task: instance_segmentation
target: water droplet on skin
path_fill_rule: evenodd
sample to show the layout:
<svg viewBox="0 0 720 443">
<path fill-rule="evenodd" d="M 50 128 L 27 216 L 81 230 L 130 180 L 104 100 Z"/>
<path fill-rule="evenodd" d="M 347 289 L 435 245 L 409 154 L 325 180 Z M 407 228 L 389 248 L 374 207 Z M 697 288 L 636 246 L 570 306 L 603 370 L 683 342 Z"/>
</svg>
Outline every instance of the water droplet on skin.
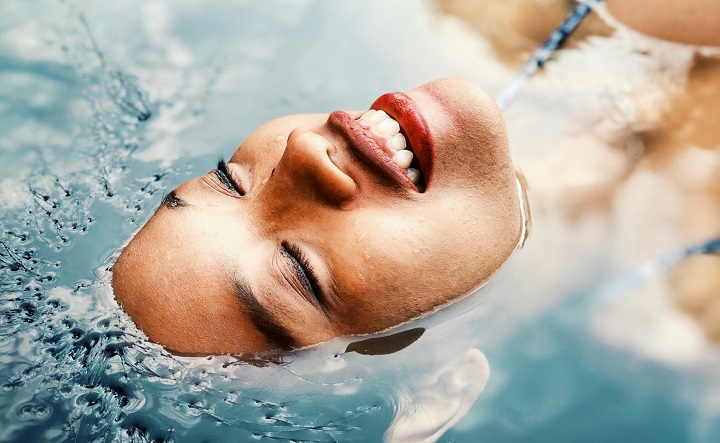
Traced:
<svg viewBox="0 0 720 443">
<path fill-rule="evenodd" d="M 274 141 L 277 142 L 282 142 L 283 140 L 283 136 L 279 135 L 275 137 Z"/>
</svg>

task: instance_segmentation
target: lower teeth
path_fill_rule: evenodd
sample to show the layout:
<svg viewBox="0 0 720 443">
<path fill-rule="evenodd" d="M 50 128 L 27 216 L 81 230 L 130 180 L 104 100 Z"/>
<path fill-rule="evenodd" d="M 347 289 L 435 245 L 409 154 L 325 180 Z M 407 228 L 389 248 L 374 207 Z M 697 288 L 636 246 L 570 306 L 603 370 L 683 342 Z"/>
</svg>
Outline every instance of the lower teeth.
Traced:
<svg viewBox="0 0 720 443">
<path fill-rule="evenodd" d="M 411 151 L 403 149 L 395 153 L 393 157 L 393 161 L 400 167 L 403 169 L 409 168 L 413 159 L 413 154 Z"/>
<path fill-rule="evenodd" d="M 412 182 L 417 185 L 420 181 L 420 172 L 418 169 L 410 167 L 406 169 L 406 173 Z"/>
</svg>

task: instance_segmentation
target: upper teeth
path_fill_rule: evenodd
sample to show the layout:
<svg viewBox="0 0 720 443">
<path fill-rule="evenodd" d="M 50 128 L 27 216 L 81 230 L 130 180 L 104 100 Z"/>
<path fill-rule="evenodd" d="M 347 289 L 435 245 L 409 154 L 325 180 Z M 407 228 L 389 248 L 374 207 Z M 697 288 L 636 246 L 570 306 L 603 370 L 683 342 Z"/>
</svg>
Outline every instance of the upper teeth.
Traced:
<svg viewBox="0 0 720 443">
<path fill-rule="evenodd" d="M 400 125 L 385 112 L 381 110 L 373 110 L 371 109 L 362 115 L 358 120 L 361 126 L 369 132 L 377 142 L 392 158 L 395 163 L 404 170 L 414 184 L 418 184 L 421 179 L 421 173 L 418 169 L 410 167 L 413 159 L 413 152 L 406 149 L 407 143 L 405 137 L 400 132 Z"/>
<path fill-rule="evenodd" d="M 373 127 L 378 134 L 392 136 L 399 134 L 400 130 L 400 126 L 397 121 L 393 120 L 393 119 L 388 117 Z"/>
</svg>

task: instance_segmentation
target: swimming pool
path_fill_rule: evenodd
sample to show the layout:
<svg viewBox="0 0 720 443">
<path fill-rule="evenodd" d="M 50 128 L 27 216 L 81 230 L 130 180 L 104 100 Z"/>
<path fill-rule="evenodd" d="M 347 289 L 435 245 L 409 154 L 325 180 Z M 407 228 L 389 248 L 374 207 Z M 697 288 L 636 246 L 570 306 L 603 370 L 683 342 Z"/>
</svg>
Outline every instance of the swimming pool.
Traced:
<svg viewBox="0 0 720 443">
<path fill-rule="evenodd" d="M 566 213 L 536 213 L 533 237 L 482 293 L 403 329 L 426 328 L 421 337 L 398 352 L 376 356 L 356 351 L 347 338 L 295 353 L 240 361 L 226 357 L 195 358 L 171 356 L 145 340 L 120 312 L 109 289 L 109 268 L 117 249 L 140 226 L 165 193 L 188 178 L 203 173 L 261 123 L 285 114 L 364 108 L 383 92 L 407 89 L 439 76 L 463 76 L 498 94 L 515 72 L 497 61 L 489 45 L 455 20 L 438 14 L 431 3 L 411 1 L 350 3 L 255 1 L 167 1 L 108 3 L 10 0 L 0 6 L 0 96 L 0 165 L 2 214 L 0 336 L 0 441 L 31 441 L 379 441 L 407 397 L 419 405 L 408 413 L 431 415 L 428 377 L 454 365 L 468 348 L 481 349 L 492 369 L 486 388 L 463 419 L 441 437 L 440 441 L 716 441 L 720 440 L 720 379 L 717 348 L 688 333 L 693 326 L 652 329 L 667 346 L 658 352 L 622 321 L 627 305 L 597 306 L 598 295 L 617 274 L 642 260 L 620 246 L 648 247 L 648 258 L 685 244 L 681 235 L 656 244 L 645 226 L 634 226 L 634 211 L 620 211 L 614 226 L 607 227 L 607 216 L 591 213 L 570 221 Z M 601 149 L 611 128 L 601 126 L 585 138 L 575 137 L 570 129 L 586 122 L 573 114 L 578 103 L 556 84 L 572 75 L 572 53 L 546 76 L 527 88 L 508 111 L 508 125 L 516 156 L 537 191 L 560 186 L 582 166 L 568 161 L 565 174 L 555 182 L 537 160 L 555 147 L 583 143 Z M 649 185 L 641 181 L 616 204 L 641 207 L 634 198 Z M 666 288 L 660 276 L 639 288 L 652 298 Z M 629 344 L 606 331 L 627 331 L 641 338 Z M 630 242 L 641 230 L 648 234 L 645 242 Z M 672 224 L 672 213 L 662 223 Z"/>
</svg>

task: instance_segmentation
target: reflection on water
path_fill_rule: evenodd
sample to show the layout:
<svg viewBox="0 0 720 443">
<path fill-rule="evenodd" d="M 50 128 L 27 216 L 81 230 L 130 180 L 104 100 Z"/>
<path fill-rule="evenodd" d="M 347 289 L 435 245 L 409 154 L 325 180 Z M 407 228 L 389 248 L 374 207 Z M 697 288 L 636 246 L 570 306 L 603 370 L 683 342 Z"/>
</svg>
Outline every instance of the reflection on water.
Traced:
<svg viewBox="0 0 720 443">
<path fill-rule="evenodd" d="M 125 2 L 118 4 L 10 0 L 0 6 L 0 133 L 1 221 L 0 264 L 0 441 L 245 441 L 255 439 L 322 441 L 378 441 L 390 426 L 395 437 L 421 435 L 431 410 L 437 427 L 454 425 L 440 441 L 632 440 L 713 442 L 720 439 L 720 381 L 717 350 L 705 337 L 717 337 L 716 284 L 717 260 L 709 256 L 686 262 L 668 282 L 662 275 L 605 309 L 597 310 L 596 295 L 621 271 L 718 232 L 718 138 L 705 118 L 718 102 L 717 58 L 676 48 L 662 49 L 653 65 L 646 54 L 633 53 L 616 65 L 606 61 L 629 43 L 620 36 L 582 39 L 521 93 L 507 113 L 512 149 L 527 179 L 534 226 L 530 240 L 480 293 L 373 342 L 347 338 L 286 355 L 196 358 L 172 356 L 147 341 L 120 312 L 109 289 L 109 269 L 117 249 L 143 222 L 167 190 L 209 168 L 262 122 L 284 114 L 363 108 L 384 91 L 407 89 L 439 76 L 465 76 L 496 94 L 513 76 L 515 67 L 499 62 L 491 45 L 456 20 L 435 14 L 429 4 L 412 1 L 337 6 L 322 2 Z M 672 108 L 689 110 L 689 122 L 657 111 Z M 644 83 L 662 67 L 663 88 Z"/>
</svg>

